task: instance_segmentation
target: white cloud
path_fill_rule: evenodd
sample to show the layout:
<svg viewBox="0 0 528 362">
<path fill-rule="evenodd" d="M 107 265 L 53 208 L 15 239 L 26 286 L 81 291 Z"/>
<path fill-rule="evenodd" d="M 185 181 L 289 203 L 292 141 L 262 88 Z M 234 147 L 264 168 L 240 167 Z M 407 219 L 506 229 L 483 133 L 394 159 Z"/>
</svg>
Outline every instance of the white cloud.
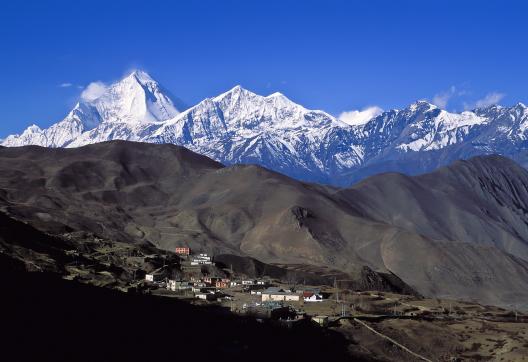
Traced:
<svg viewBox="0 0 528 362">
<path fill-rule="evenodd" d="M 445 109 L 449 101 L 455 94 L 460 95 L 463 93 L 459 92 L 457 94 L 456 88 L 455 86 L 451 86 L 448 90 L 437 94 L 433 97 L 432 102 L 435 105 L 442 109 Z"/>
<path fill-rule="evenodd" d="M 478 100 L 475 102 L 464 103 L 464 110 L 472 110 L 478 108 L 482 108 L 497 104 L 505 97 L 505 93 L 495 92 L 490 92 L 483 98 Z"/>
<path fill-rule="evenodd" d="M 354 110 L 341 113 L 338 117 L 340 120 L 350 125 L 359 125 L 367 123 L 371 119 L 382 113 L 384 110 L 377 106 L 370 106 L 372 107 L 367 107 L 362 110 Z"/>
<path fill-rule="evenodd" d="M 504 98 L 505 94 L 497 92 L 493 92 L 489 93 L 483 98 L 479 100 L 475 103 L 476 108 L 480 108 L 489 106 L 497 104 Z"/>
<path fill-rule="evenodd" d="M 72 86 L 74 84 L 70 83 L 66 82 L 67 83 L 62 83 L 58 86 L 62 88 L 67 88 Z"/>
<path fill-rule="evenodd" d="M 82 92 L 81 95 L 81 99 L 87 101 L 91 101 L 96 99 L 100 97 L 106 91 L 107 87 L 104 83 L 97 81 L 99 82 L 93 82 L 88 85 Z"/>
</svg>

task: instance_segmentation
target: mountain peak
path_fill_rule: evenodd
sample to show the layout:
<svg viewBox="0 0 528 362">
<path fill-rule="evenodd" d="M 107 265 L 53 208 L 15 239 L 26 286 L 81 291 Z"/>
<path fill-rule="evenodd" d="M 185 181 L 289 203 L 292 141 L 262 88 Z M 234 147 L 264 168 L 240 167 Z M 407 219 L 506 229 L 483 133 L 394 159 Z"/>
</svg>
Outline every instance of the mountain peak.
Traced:
<svg viewBox="0 0 528 362">
<path fill-rule="evenodd" d="M 29 134 L 41 132 L 42 131 L 40 127 L 34 124 L 32 124 L 26 129 L 25 133 Z"/>
<path fill-rule="evenodd" d="M 269 98 L 275 97 L 279 97 L 284 96 L 284 94 L 280 92 L 275 92 L 267 96 Z"/>
<path fill-rule="evenodd" d="M 425 112 L 429 111 L 430 110 L 437 109 L 439 108 L 435 105 L 427 101 L 427 100 L 422 99 L 416 101 L 410 105 L 407 109 L 408 109 L 412 112 L 420 111 Z"/>
<path fill-rule="evenodd" d="M 144 84 L 151 82 L 153 82 L 157 83 L 148 73 L 143 70 L 139 69 L 134 69 L 129 75 L 125 77 L 125 79 L 129 78 L 133 78 L 137 80 L 139 83 Z"/>
<path fill-rule="evenodd" d="M 172 100 L 165 91 L 149 74 L 142 70 L 136 69 L 119 81 L 107 86 L 102 95 L 90 102 L 97 110 L 103 122 L 134 123 L 139 123 L 163 121 L 174 117 L 181 112 L 175 106 Z"/>
<path fill-rule="evenodd" d="M 236 97 L 237 98 L 245 96 L 257 96 L 256 94 L 244 88 L 240 85 L 235 85 L 234 87 L 227 91 L 213 98 L 213 100 L 217 101 L 221 101 L 223 99 Z"/>
<path fill-rule="evenodd" d="M 120 80 L 109 85 L 99 82 L 95 82 L 86 87 L 80 100 L 64 119 L 44 130 L 34 125 L 28 128 L 20 135 L 12 135 L 3 140 L 2 144 L 13 146 L 18 146 L 28 144 L 35 144 L 48 147 L 66 147 L 78 140 L 81 136 L 91 138 L 90 132 L 98 133 L 100 124 L 114 137 L 121 139 L 130 139 L 130 130 L 122 131 L 116 137 L 114 128 L 136 127 L 137 125 L 155 123 L 171 119 L 180 113 L 167 91 L 162 88 L 149 74 L 142 70 L 134 70 Z"/>
<path fill-rule="evenodd" d="M 416 101 L 412 104 L 417 105 L 427 105 L 429 106 L 438 108 L 437 106 L 424 99 L 421 99 Z"/>
<path fill-rule="evenodd" d="M 244 88 L 240 85 L 236 85 L 228 91 L 225 93 L 232 93 L 236 94 L 245 93 L 254 93 Z"/>
<path fill-rule="evenodd" d="M 236 85 L 227 91 L 221 94 L 221 95 L 226 94 L 236 94 L 241 93 L 247 91 L 247 90 L 240 85 L 238 85 L 240 84 Z"/>
</svg>

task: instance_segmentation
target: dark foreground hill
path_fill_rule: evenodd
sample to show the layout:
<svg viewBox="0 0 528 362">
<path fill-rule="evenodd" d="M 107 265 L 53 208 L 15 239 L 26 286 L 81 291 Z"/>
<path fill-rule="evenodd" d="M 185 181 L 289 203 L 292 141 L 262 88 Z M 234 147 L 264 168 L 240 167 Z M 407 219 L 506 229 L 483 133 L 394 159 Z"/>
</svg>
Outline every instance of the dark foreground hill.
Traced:
<svg viewBox="0 0 528 362">
<path fill-rule="evenodd" d="M 231 361 L 268 361 L 275 358 L 297 361 L 314 358 L 338 361 L 367 361 L 371 359 L 348 350 L 348 343 L 343 336 L 334 331 L 322 329 L 309 322 L 289 329 L 265 322 L 259 323 L 253 319 L 239 317 L 220 309 L 195 306 L 169 298 L 140 295 L 131 295 L 110 289 L 94 287 L 60 279 L 52 274 L 18 272 L 5 268 L 4 257 L 0 255 L 3 315 L 2 320 L 2 359 L 12 361 L 145 361 L 160 360 Z"/>
<path fill-rule="evenodd" d="M 257 166 L 248 165 L 227 167 L 180 147 L 115 141 L 73 149 L 47 149 L 38 147 L 0 148 L 0 208 L 7 214 L 52 234 L 83 230 L 122 242 L 153 245 L 171 251 L 176 245 L 188 245 L 195 250 L 252 257 L 269 264 L 300 265 L 326 273 L 337 271 L 358 277 L 367 268 L 400 279 L 410 287 L 427 296 L 475 299 L 483 303 L 506 305 L 524 303 L 528 300 L 528 217 L 526 208 L 528 197 L 528 172 L 507 159 L 494 156 L 477 158 L 457 163 L 428 175 L 408 177 L 397 174 L 385 174 L 370 178 L 348 189 L 339 189 L 300 182 Z"/>
</svg>

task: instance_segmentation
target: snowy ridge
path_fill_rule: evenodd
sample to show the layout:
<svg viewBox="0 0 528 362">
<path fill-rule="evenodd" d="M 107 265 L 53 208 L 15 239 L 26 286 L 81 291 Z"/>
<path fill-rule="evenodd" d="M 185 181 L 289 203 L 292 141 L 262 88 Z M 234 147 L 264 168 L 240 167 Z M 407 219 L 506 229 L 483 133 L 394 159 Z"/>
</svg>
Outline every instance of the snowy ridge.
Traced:
<svg viewBox="0 0 528 362">
<path fill-rule="evenodd" d="M 136 124 L 157 122 L 169 119 L 179 114 L 172 100 L 165 94 L 160 86 L 145 72 L 136 70 L 121 80 L 107 87 L 101 95 L 94 99 L 79 101 L 70 113 L 61 121 L 43 130 L 35 126 L 31 126 L 20 135 L 12 135 L 3 140 L 2 145 L 9 146 L 38 145 L 48 147 L 65 147 L 77 139 L 85 137 L 85 133 L 100 126 L 107 127 L 110 122 L 117 125 L 121 123 Z"/>
<path fill-rule="evenodd" d="M 143 123 L 162 121 L 176 116 L 179 112 L 175 107 L 171 99 L 163 93 L 158 83 L 151 78 L 148 74 L 142 71 L 135 71 L 120 81 L 109 86 L 102 96 L 92 101 L 95 107 L 101 116 L 102 121 L 110 122 Z"/>
<path fill-rule="evenodd" d="M 20 134 L 9 136 L 0 143 L 5 146 L 19 146 L 32 144 L 50 147 L 74 147 L 116 139 L 157 143 L 171 143 L 181 145 L 226 164 L 255 163 L 303 180 L 340 184 L 346 184 L 365 176 L 364 172 L 400 171 L 418 173 L 433 169 L 455 159 L 469 157 L 479 154 L 498 153 L 513 157 L 528 148 L 528 109 L 522 102 L 512 107 L 493 106 L 460 113 L 450 113 L 424 101 L 418 101 L 401 110 L 389 110 L 361 124 L 349 125 L 323 111 L 306 109 L 280 93 L 262 96 L 238 86 L 215 97 L 209 98 L 186 110 L 176 108 L 175 103 L 159 84 L 143 71 L 135 71 L 110 86 L 96 99 L 80 101 L 63 120 L 46 129 L 33 125 Z"/>
</svg>

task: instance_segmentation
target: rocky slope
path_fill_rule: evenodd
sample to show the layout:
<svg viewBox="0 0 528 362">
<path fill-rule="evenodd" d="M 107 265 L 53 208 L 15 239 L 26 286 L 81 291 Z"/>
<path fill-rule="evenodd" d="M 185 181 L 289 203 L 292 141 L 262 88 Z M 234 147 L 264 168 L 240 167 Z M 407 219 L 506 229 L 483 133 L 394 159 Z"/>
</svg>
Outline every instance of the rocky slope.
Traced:
<svg viewBox="0 0 528 362">
<path fill-rule="evenodd" d="M 528 242 L 526 204 L 528 197 L 528 172 L 511 161 L 497 156 L 477 158 L 457 163 L 428 175 L 411 177 L 395 174 L 380 175 L 366 180 L 346 190 L 301 182 L 257 166 L 226 166 L 177 146 L 115 141 L 71 149 L 49 149 L 38 147 L 0 148 L 0 210 L 51 234 L 83 230 L 120 242 L 151 244 L 171 251 L 176 245 L 188 245 L 195 250 L 252 257 L 268 264 L 304 265 L 322 273 L 335 270 L 357 276 L 364 272 L 364 267 L 388 275 L 393 274 L 420 293 L 429 296 L 474 299 L 484 303 L 506 305 L 528 301 Z"/>
</svg>

